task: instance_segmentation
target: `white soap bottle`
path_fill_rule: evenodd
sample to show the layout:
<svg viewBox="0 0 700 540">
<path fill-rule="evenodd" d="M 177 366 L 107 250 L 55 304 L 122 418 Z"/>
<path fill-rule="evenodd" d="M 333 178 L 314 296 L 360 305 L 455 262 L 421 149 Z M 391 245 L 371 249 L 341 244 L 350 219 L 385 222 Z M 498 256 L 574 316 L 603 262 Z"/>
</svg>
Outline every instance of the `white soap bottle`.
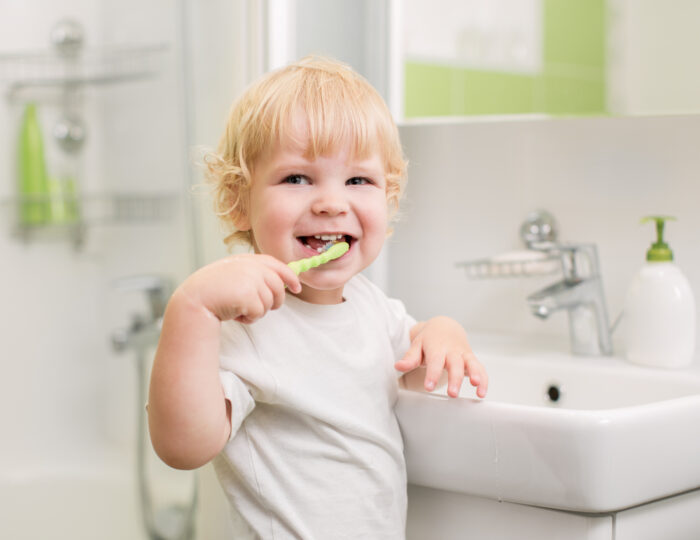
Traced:
<svg viewBox="0 0 700 540">
<path fill-rule="evenodd" d="M 673 260 L 673 252 L 663 240 L 664 221 L 675 218 L 663 216 L 652 216 L 643 219 L 642 223 L 656 221 L 657 240 L 649 249 L 646 256 L 647 262 L 632 279 L 627 293 L 625 305 L 625 332 L 626 358 L 632 363 L 659 368 L 681 368 L 691 364 L 695 348 L 696 316 L 694 296 L 688 281 Z"/>
</svg>

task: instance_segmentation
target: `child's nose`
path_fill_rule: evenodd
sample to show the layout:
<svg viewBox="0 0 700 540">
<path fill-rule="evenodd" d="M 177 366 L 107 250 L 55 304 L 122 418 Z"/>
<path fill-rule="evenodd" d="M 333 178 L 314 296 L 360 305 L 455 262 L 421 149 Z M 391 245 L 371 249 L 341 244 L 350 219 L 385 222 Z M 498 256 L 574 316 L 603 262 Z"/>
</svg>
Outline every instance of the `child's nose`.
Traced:
<svg viewBox="0 0 700 540">
<path fill-rule="evenodd" d="M 340 215 L 348 212 L 349 206 L 346 200 L 338 194 L 334 192 L 326 192 L 319 195 L 312 205 L 312 212 L 318 215 L 324 215 L 331 216 Z"/>
</svg>

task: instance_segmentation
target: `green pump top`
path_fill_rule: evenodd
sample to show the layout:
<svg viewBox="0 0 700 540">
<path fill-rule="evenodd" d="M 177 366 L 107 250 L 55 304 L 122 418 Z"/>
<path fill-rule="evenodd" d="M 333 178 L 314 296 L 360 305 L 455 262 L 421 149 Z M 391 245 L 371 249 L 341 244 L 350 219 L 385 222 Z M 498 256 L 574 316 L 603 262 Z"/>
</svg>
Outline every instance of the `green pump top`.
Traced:
<svg viewBox="0 0 700 540">
<path fill-rule="evenodd" d="M 647 223 L 652 221 L 656 221 L 657 240 L 648 250 L 646 256 L 646 261 L 659 262 L 668 262 L 673 260 L 673 253 L 668 244 L 663 241 L 663 236 L 665 221 L 674 220 L 677 218 L 670 216 L 649 216 L 642 218 L 641 223 Z"/>
</svg>

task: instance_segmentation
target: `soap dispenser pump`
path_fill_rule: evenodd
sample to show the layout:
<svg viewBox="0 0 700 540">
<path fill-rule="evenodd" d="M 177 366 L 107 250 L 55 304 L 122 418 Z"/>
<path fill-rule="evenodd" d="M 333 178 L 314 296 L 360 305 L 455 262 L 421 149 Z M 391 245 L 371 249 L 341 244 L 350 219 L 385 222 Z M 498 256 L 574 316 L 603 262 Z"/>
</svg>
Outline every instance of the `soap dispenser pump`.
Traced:
<svg viewBox="0 0 700 540">
<path fill-rule="evenodd" d="M 658 368 L 679 368 L 687 366 L 692 363 L 695 345 L 696 317 L 694 296 L 688 281 L 673 260 L 673 252 L 663 238 L 665 222 L 676 218 L 668 216 L 650 216 L 642 219 L 642 223 L 656 222 L 657 239 L 648 250 L 646 256 L 647 263 L 641 268 L 633 278 L 628 289 L 625 304 L 625 340 L 627 360 L 633 363 Z"/>
</svg>

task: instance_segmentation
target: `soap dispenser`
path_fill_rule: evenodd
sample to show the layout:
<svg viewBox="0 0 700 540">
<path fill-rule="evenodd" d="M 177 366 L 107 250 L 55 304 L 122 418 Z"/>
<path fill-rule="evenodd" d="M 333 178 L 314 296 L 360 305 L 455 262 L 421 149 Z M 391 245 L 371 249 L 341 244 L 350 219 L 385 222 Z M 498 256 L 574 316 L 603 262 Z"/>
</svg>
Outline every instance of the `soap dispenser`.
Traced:
<svg viewBox="0 0 700 540">
<path fill-rule="evenodd" d="M 651 245 L 646 255 L 647 262 L 632 279 L 627 293 L 625 305 L 625 340 L 627 360 L 633 363 L 658 368 L 679 368 L 687 366 L 692 362 L 695 344 L 696 316 L 694 296 L 688 281 L 679 268 L 673 262 L 673 253 L 663 238 L 665 222 L 674 218 L 666 216 L 651 216 L 643 219 L 641 223 L 656 222 L 657 241 Z"/>
</svg>

